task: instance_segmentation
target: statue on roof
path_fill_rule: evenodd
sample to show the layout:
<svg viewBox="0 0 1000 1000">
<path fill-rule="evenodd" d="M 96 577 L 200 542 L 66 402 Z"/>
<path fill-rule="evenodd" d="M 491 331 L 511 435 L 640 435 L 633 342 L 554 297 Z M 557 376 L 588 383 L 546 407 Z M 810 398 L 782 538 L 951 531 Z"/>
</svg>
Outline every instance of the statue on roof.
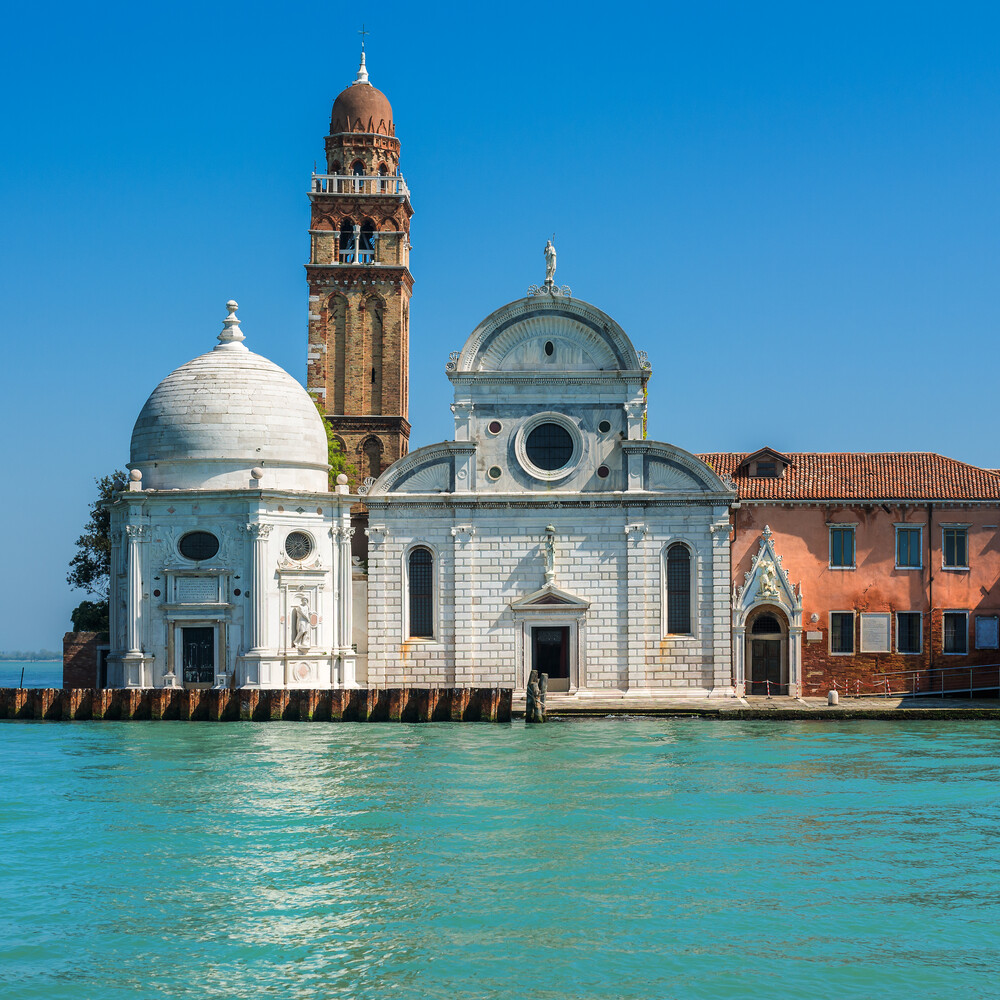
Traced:
<svg viewBox="0 0 1000 1000">
<path fill-rule="evenodd" d="M 552 285 L 554 282 L 554 276 L 556 268 L 556 251 L 551 240 L 548 240 L 544 249 L 544 253 L 546 264 L 546 274 L 545 281 L 546 285 Z"/>
</svg>

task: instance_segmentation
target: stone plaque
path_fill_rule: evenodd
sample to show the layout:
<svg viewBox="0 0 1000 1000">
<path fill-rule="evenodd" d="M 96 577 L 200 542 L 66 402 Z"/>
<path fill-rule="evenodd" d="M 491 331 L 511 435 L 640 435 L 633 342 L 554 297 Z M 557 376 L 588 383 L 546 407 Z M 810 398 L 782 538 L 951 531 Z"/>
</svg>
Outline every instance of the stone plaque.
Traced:
<svg viewBox="0 0 1000 1000">
<path fill-rule="evenodd" d="M 890 614 L 872 613 L 863 613 L 861 617 L 861 652 L 889 652 L 891 648 L 890 639 L 890 624 L 891 618 Z"/>
<path fill-rule="evenodd" d="M 807 642 L 817 642 L 822 641 L 823 637 L 823 633 L 820 631 L 808 631 L 806 634 Z"/>
<path fill-rule="evenodd" d="M 177 578 L 176 585 L 176 598 L 178 603 L 217 603 L 219 599 L 219 593 L 218 578 L 214 576 L 186 576 Z"/>
</svg>

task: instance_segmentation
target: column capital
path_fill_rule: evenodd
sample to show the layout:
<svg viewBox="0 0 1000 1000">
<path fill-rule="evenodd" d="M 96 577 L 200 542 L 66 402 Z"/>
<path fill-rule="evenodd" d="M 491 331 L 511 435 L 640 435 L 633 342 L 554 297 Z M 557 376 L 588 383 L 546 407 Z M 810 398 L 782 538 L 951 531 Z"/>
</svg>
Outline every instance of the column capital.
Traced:
<svg viewBox="0 0 1000 1000">
<path fill-rule="evenodd" d="M 128 524 L 124 526 L 124 530 L 129 538 L 140 539 L 148 533 L 148 526 L 141 524 Z"/>
<path fill-rule="evenodd" d="M 245 528 L 250 534 L 255 539 L 259 538 L 266 539 L 272 530 L 273 525 L 259 522 L 251 522 L 245 525 Z"/>
</svg>

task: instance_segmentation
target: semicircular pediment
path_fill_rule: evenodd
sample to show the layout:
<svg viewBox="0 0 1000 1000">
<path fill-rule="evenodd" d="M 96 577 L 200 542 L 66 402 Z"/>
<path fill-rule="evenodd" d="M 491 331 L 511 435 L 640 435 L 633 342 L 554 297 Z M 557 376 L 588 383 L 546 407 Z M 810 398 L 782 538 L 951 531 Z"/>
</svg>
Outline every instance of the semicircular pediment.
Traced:
<svg viewBox="0 0 1000 1000">
<path fill-rule="evenodd" d="M 539 295 L 511 302 L 487 317 L 471 334 L 459 356 L 455 369 L 456 373 L 470 373 L 516 371 L 637 371 L 641 367 L 638 354 L 627 335 L 617 323 L 599 309 L 578 299 Z M 552 343 L 552 354 L 545 352 L 545 343 Z"/>
</svg>

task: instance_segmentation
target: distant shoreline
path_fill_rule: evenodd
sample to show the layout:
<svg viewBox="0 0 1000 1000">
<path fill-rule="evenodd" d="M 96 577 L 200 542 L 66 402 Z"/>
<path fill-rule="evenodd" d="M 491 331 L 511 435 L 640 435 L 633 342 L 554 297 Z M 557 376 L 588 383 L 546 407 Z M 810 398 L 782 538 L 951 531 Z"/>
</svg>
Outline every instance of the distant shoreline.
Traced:
<svg viewBox="0 0 1000 1000">
<path fill-rule="evenodd" d="M 0 663 L 57 663 L 61 662 L 61 658 L 57 657 L 47 658 L 32 658 L 0 656 Z"/>
</svg>

